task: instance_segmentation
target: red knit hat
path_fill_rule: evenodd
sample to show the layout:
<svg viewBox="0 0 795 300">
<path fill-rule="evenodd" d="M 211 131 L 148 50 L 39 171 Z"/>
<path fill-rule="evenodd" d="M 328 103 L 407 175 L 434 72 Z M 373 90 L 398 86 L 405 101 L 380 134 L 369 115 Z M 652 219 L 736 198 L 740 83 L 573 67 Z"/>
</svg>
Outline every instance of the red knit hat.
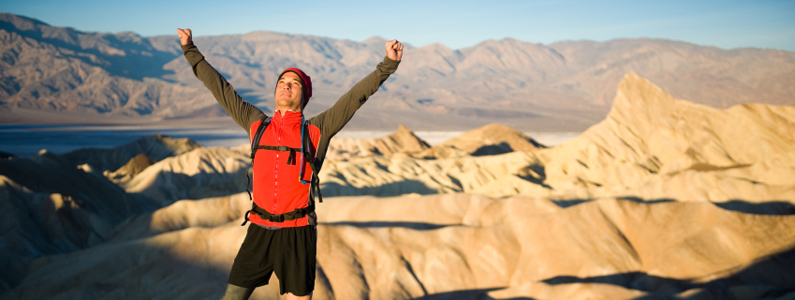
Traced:
<svg viewBox="0 0 795 300">
<path fill-rule="evenodd" d="M 283 75 L 288 72 L 292 72 L 298 75 L 301 80 L 304 98 L 307 103 L 312 95 L 312 87 L 311 78 L 307 75 L 301 70 L 297 68 L 287 68 L 279 75 L 279 81 Z"/>
</svg>

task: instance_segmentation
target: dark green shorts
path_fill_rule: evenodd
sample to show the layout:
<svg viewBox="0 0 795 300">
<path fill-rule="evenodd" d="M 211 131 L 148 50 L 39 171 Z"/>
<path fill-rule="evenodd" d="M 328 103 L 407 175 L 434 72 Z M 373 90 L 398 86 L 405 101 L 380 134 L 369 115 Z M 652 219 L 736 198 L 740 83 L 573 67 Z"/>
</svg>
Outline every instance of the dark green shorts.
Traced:
<svg viewBox="0 0 795 300">
<path fill-rule="evenodd" d="M 245 239 L 235 259 L 229 276 L 228 283 L 241 287 L 254 288 L 268 284 L 271 275 L 275 272 L 280 284 L 280 293 L 284 294 L 288 292 L 298 296 L 309 295 L 314 289 L 316 262 L 317 231 L 315 226 L 308 226 L 270 230 L 255 224 L 250 224 Z"/>
</svg>

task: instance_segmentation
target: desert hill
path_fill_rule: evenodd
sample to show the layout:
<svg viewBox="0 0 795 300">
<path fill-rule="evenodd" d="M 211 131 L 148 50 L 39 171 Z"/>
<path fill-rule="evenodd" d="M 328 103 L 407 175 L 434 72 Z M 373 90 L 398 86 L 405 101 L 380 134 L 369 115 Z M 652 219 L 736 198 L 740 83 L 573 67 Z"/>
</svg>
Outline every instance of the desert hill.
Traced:
<svg viewBox="0 0 795 300">
<path fill-rule="evenodd" d="M 246 174 L 251 166 L 251 160 L 249 156 L 227 148 L 215 147 L 206 148 L 202 147 L 178 156 L 166 158 L 148 167 L 128 181 L 120 184 L 127 192 L 142 194 L 155 199 L 160 199 L 165 205 L 181 199 L 197 199 L 234 194 L 246 189 Z M 183 187 L 178 189 L 174 187 Z"/>
<path fill-rule="evenodd" d="M 158 201 L 144 196 L 128 193 L 100 175 L 80 169 L 54 154 L 44 151 L 32 159 L 8 158 L 0 159 L 0 198 L 2 238 L 0 252 L 4 268 L 0 290 L 5 291 L 18 283 L 24 276 L 28 265 L 34 258 L 79 250 L 102 243 L 113 232 L 113 228 L 127 218 L 162 207 Z"/>
<path fill-rule="evenodd" d="M 790 83 L 795 81 L 795 53 L 769 49 L 720 49 L 667 40 L 643 39 L 622 39 L 605 42 L 570 41 L 544 45 L 509 39 L 485 41 L 467 49 L 449 49 L 438 43 L 418 48 L 409 46 L 399 70 L 349 124 L 349 129 L 390 130 L 404 124 L 415 130 L 467 130 L 493 123 L 500 123 L 522 131 L 580 131 L 602 120 L 611 107 L 616 87 L 624 74 L 632 72 L 651 80 L 676 97 L 719 108 L 748 103 L 792 105 L 795 91 Z M 148 123 L 224 116 L 221 109 L 193 74 L 181 54 L 176 36 L 143 37 L 127 32 L 113 34 L 85 32 L 50 26 L 40 21 L 10 14 L 0 14 L 0 51 L 4 58 L 0 63 L 0 118 L 5 123 Z M 315 80 L 315 97 L 307 112 L 313 116 L 328 107 L 356 82 L 372 70 L 383 57 L 383 39 L 376 37 L 362 42 L 258 31 L 239 35 L 205 36 L 197 31 L 195 42 L 213 66 L 229 79 L 244 98 L 266 111 L 272 110 L 273 85 L 280 70 L 293 65 L 308 71 Z"/>
<path fill-rule="evenodd" d="M 387 136 L 381 138 L 371 139 L 335 138 L 331 140 L 326 160 L 339 161 L 348 160 L 355 157 L 378 156 L 390 156 L 397 153 L 417 153 L 430 148 L 430 145 L 417 136 L 406 126 L 400 125 L 397 131 Z"/>
<path fill-rule="evenodd" d="M 613 108 L 605 120 L 593 126 L 575 139 L 552 148 L 537 148 L 538 143 L 505 130 L 500 134 L 481 134 L 501 127 L 493 125 L 473 130 L 439 145 L 416 157 L 405 155 L 394 157 L 359 157 L 343 162 L 328 163 L 320 173 L 329 195 L 396 195 L 415 192 L 423 194 L 449 191 L 501 196 L 529 194 L 560 199 L 591 199 L 605 197 L 620 197 L 638 199 L 677 199 L 691 201 L 743 201 L 754 202 L 776 199 L 792 202 L 795 197 L 795 164 L 795 141 L 789 132 L 795 131 L 795 109 L 789 106 L 745 105 L 724 109 L 716 109 L 674 98 L 647 80 L 631 73 L 622 80 Z M 481 158 L 477 156 L 478 149 L 493 149 L 495 145 L 514 145 L 515 152 Z M 431 160 L 426 159 L 434 151 L 445 154 Z M 451 149 L 448 145 L 454 145 L 462 150 Z"/>
<path fill-rule="evenodd" d="M 507 126 L 493 125 L 476 128 L 432 148 L 405 127 L 384 138 L 366 140 L 338 139 L 320 174 L 325 202 L 318 205 L 319 221 L 317 299 L 635 299 L 678 298 L 707 299 L 789 299 L 795 296 L 795 254 L 795 171 L 793 167 L 795 111 L 791 106 L 752 104 L 720 109 L 680 100 L 638 75 L 626 74 L 620 84 L 608 116 L 571 141 L 547 148 Z M 239 225 L 250 203 L 241 178 L 251 162 L 244 150 L 198 147 L 137 165 L 135 157 L 151 147 L 139 147 L 141 153 L 129 153 L 127 161 L 106 158 L 114 151 L 94 152 L 100 162 L 142 167 L 117 185 L 91 168 L 45 152 L 31 159 L 10 157 L 0 161 L 1 203 L 7 207 L 3 235 L 3 258 L 13 268 L 3 279 L 1 299 L 188 298 L 215 299 L 223 293 L 227 273 L 246 230 Z M 274 277 L 270 285 L 257 291 L 254 299 L 278 299 Z M 161 138 L 146 140 L 154 148 L 175 141 Z M 433 150 L 444 155 L 426 155 Z"/>
<path fill-rule="evenodd" d="M 773 199 L 795 199 L 795 177 L 789 175 L 795 174 L 795 140 L 789 132 L 795 131 L 795 107 L 751 104 L 737 106 L 726 109 L 717 109 L 673 98 L 658 87 L 634 74 L 628 74 L 621 83 L 612 109 L 605 120 L 592 127 L 575 139 L 547 151 L 537 153 L 545 174 L 544 182 L 557 191 L 580 190 L 586 185 L 591 193 L 581 196 L 587 198 L 603 196 L 618 197 L 637 197 L 643 199 L 666 199 L 723 201 L 744 200 L 755 202 Z"/>
<path fill-rule="evenodd" d="M 65 160 L 75 165 L 88 165 L 91 169 L 101 173 L 107 171 L 116 171 L 138 155 L 142 155 L 154 161 L 159 161 L 165 158 L 180 155 L 201 147 L 197 142 L 184 138 L 180 139 L 176 139 L 159 134 L 142 138 L 121 146 L 110 149 L 80 149 L 60 155 Z"/>
<path fill-rule="evenodd" d="M 795 288 L 790 266 L 795 260 L 791 250 L 795 245 L 793 216 L 767 216 L 728 211 L 708 203 L 674 202 L 653 204 L 623 200 L 598 200 L 563 209 L 546 200 L 519 197 L 500 200 L 462 194 L 382 198 L 363 197 L 330 199 L 320 206 L 318 253 L 318 283 L 314 296 L 319 299 L 405 299 L 425 297 L 432 299 L 513 299 L 525 297 L 536 299 L 562 299 L 585 298 L 635 299 L 645 297 L 697 297 L 701 299 L 753 299 L 784 296 Z M 218 298 L 223 293 L 225 276 L 246 229 L 238 226 L 247 195 L 240 195 L 175 204 L 126 225 L 151 226 L 147 233 L 129 234 L 127 238 L 36 263 L 22 284 L 3 296 L 6 300 L 23 297 L 62 299 L 71 298 Z M 273 284 L 257 290 L 253 299 L 278 299 L 278 286 Z M 71 278 L 68 285 L 61 278 Z"/>
<path fill-rule="evenodd" d="M 142 153 L 137 155 L 131 159 L 123 166 L 119 168 L 114 171 L 107 171 L 103 172 L 110 180 L 117 184 L 124 183 L 130 181 L 134 177 L 153 164 L 155 162 L 145 154 Z"/>
<path fill-rule="evenodd" d="M 468 155 L 476 156 L 493 155 L 515 152 L 532 152 L 545 147 L 536 141 L 519 131 L 501 124 L 490 124 L 479 128 L 471 130 L 463 134 L 453 138 L 433 147 L 429 150 L 419 154 L 416 156 L 431 158 L 438 158 L 455 155 L 462 152 Z"/>
<path fill-rule="evenodd" d="M 128 192 L 105 176 L 115 177 L 121 173 L 108 171 L 140 156 L 161 160 L 204 148 L 189 139 L 177 139 L 155 134 L 112 149 L 83 149 L 60 155 L 43 150 L 36 156 L 30 159 L 11 156 L 0 159 L 0 205 L 3 209 L 2 226 L 3 230 L 1 255 L 6 268 L 0 286 L 4 291 L 19 282 L 26 272 L 27 266 L 34 258 L 76 251 L 105 242 L 113 232 L 113 228 L 127 219 L 173 203 L 176 199 L 160 197 L 149 197 L 147 192 Z M 215 194 L 224 192 L 206 181 L 191 181 L 187 182 L 206 184 L 208 189 L 212 188 Z M 230 176 L 225 168 L 210 178 L 224 178 Z M 236 178 L 241 187 L 223 195 L 236 193 L 246 187 Z M 185 190 L 185 195 L 191 195 L 191 190 Z M 143 169 L 157 169 L 144 165 Z M 224 153 L 233 151 L 224 149 Z"/>
</svg>

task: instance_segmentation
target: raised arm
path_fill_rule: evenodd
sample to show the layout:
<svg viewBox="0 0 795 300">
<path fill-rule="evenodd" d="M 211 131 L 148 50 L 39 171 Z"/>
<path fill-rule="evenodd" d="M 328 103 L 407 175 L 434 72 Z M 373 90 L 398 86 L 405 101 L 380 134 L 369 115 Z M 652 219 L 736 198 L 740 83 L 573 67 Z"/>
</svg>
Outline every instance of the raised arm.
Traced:
<svg viewBox="0 0 795 300">
<path fill-rule="evenodd" d="M 375 70 L 360 81 L 344 95 L 330 108 L 316 117 L 313 121 L 323 129 L 323 134 L 329 138 L 335 134 L 345 126 L 357 110 L 363 105 L 370 96 L 377 92 L 382 83 L 393 73 L 397 70 L 399 64 L 402 58 L 403 50 L 403 44 L 396 40 L 392 40 L 385 43 L 386 56 L 382 62 L 378 64 Z"/>
<path fill-rule="evenodd" d="M 177 29 L 183 52 L 185 57 L 190 64 L 196 77 L 209 89 L 217 101 L 232 118 L 250 135 L 250 124 L 265 117 L 264 113 L 253 105 L 243 100 L 234 89 L 232 85 L 206 61 L 192 41 L 192 33 L 190 29 Z"/>
</svg>

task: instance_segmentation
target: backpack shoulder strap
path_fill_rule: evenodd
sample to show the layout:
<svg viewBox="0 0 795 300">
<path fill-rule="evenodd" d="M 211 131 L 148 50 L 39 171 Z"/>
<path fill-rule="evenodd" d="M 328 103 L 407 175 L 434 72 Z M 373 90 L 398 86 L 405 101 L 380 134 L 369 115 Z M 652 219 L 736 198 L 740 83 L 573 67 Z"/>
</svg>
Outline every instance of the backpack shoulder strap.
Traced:
<svg viewBox="0 0 795 300">
<path fill-rule="evenodd" d="M 303 181 L 303 172 L 301 172 L 301 182 L 304 184 L 310 183 L 310 200 L 317 198 L 318 202 L 322 203 L 322 196 L 320 192 L 320 184 L 318 176 L 319 170 L 316 164 L 315 156 L 317 151 L 314 147 L 308 129 L 308 119 L 302 123 L 302 149 L 301 149 L 303 156 L 309 163 L 312 172 L 312 176 L 309 182 Z"/>
<path fill-rule="evenodd" d="M 250 156 L 252 160 L 254 159 L 256 152 L 262 136 L 265 130 L 269 125 L 271 121 L 272 117 L 266 117 L 261 120 L 261 121 L 256 131 L 253 139 L 251 145 L 251 154 Z"/>
</svg>

